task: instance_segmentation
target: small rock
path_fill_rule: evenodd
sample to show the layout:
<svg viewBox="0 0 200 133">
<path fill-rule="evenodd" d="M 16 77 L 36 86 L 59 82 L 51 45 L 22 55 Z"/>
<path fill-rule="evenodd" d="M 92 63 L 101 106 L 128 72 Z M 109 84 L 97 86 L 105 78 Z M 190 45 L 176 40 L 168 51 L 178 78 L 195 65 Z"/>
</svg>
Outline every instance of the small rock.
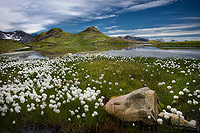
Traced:
<svg viewBox="0 0 200 133">
<path fill-rule="evenodd" d="M 171 120 L 171 123 L 178 126 L 183 126 L 192 128 L 196 128 L 196 120 L 195 122 L 191 121 L 189 122 L 186 120 L 181 118 L 181 116 L 173 113 L 168 113 Z M 164 113 L 162 111 L 160 114 L 159 112 L 159 117 L 164 117 Z"/>
</svg>

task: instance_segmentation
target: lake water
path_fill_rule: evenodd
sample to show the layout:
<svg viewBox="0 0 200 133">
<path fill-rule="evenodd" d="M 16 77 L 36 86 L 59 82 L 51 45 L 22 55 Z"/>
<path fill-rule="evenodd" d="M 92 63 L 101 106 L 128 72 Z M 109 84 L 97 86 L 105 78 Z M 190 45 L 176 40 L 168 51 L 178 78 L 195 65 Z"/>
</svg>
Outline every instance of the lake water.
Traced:
<svg viewBox="0 0 200 133">
<path fill-rule="evenodd" d="M 102 53 L 107 55 L 116 56 L 121 56 L 130 57 L 128 56 L 135 57 L 148 57 L 165 58 L 193 58 L 200 59 L 200 49 L 176 49 L 170 50 L 160 49 L 155 47 L 151 47 L 152 46 L 148 47 L 135 47 L 119 50 L 113 50 L 101 52 Z M 20 52 L 16 52 L 0 54 L 0 56 L 7 56 L 15 58 L 32 59 L 41 59 L 46 58 L 39 53 L 35 51 L 22 51 Z"/>
<path fill-rule="evenodd" d="M 133 48 L 118 50 L 113 50 L 107 51 L 102 53 L 104 54 L 114 56 L 122 56 L 129 57 L 127 56 L 136 57 L 148 57 L 165 58 L 193 58 L 200 59 L 200 49 L 179 49 L 167 50 L 161 49 L 154 47 L 135 47 L 137 48 Z"/>
<path fill-rule="evenodd" d="M 39 53 L 35 51 L 23 51 L 19 52 L 15 52 L 9 53 L 0 54 L 0 56 L 6 56 L 16 58 L 31 59 L 43 59 L 44 57 Z"/>
</svg>

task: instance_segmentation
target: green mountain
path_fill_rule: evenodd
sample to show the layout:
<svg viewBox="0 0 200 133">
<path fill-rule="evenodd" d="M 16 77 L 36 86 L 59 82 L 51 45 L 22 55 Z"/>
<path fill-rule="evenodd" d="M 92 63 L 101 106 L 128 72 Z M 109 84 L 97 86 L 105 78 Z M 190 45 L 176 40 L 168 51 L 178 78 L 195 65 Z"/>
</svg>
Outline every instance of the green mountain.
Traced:
<svg viewBox="0 0 200 133">
<path fill-rule="evenodd" d="M 121 49 L 129 46 L 128 44 L 136 43 L 136 42 L 129 40 L 124 39 L 120 37 L 110 37 L 100 32 L 96 27 L 92 26 L 76 34 L 71 34 L 73 33 L 66 32 L 59 28 L 54 28 L 48 31 L 49 32 L 44 32 L 34 37 L 34 38 L 30 44 L 34 50 L 38 51 L 49 56 L 53 56 L 62 55 L 68 53 L 84 52 L 89 51 L 102 51 L 114 49 Z"/>
<path fill-rule="evenodd" d="M 127 40 L 120 37 L 110 37 L 100 32 L 96 27 L 92 26 L 90 27 L 89 27 L 83 31 L 76 34 L 74 34 L 66 32 L 59 28 L 54 28 L 48 31 L 49 32 L 44 32 L 39 35 L 35 36 L 35 38 L 31 41 L 34 42 L 47 42 L 59 44 L 128 44 L 133 43 L 133 41 Z"/>
</svg>

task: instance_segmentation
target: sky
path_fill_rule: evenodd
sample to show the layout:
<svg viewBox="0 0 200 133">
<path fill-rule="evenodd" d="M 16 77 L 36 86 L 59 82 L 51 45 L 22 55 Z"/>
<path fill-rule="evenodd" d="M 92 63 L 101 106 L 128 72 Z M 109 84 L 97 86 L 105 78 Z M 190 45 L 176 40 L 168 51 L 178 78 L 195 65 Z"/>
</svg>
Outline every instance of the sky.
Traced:
<svg viewBox="0 0 200 133">
<path fill-rule="evenodd" d="M 166 41 L 169 41 L 173 39 L 180 41 L 189 40 L 200 40 L 200 0 L 0 0 L 0 31 L 7 31 L 22 30 L 31 34 L 38 34 L 42 32 L 47 31 L 52 28 L 60 28 L 71 33 L 77 33 L 90 26 L 95 26 L 103 33 L 110 36 L 123 36 L 127 35 L 147 38 L 151 40 L 162 38 Z"/>
</svg>

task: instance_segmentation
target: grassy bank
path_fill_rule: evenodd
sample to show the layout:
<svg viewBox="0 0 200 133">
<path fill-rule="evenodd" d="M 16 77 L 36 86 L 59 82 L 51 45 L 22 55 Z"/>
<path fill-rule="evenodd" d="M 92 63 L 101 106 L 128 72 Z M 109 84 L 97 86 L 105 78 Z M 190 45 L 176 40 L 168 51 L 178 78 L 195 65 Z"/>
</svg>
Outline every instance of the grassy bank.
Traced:
<svg viewBox="0 0 200 133">
<path fill-rule="evenodd" d="M 153 46 L 160 48 L 169 49 L 180 49 L 181 48 L 190 49 L 194 48 L 194 49 L 198 48 L 199 50 L 200 46 L 200 41 L 187 41 L 183 42 L 153 42 Z"/>
<path fill-rule="evenodd" d="M 136 127 L 129 123 L 125 123 L 120 121 L 106 113 L 102 107 L 111 97 L 126 94 L 142 87 L 147 86 L 156 91 L 160 103 L 159 108 L 160 112 L 164 109 L 170 112 L 167 108 L 168 105 L 182 112 L 186 120 L 193 120 L 200 121 L 199 110 L 200 104 L 193 104 L 194 100 L 199 102 L 199 91 L 197 91 L 200 87 L 200 61 L 188 59 L 166 59 L 144 58 L 125 58 L 119 57 L 93 56 L 87 56 L 85 55 L 81 57 L 73 56 L 68 56 L 60 58 L 37 60 L 22 60 L 1 58 L 0 81 L 1 81 L 0 102 L 1 111 L 0 122 L 3 123 L 0 127 L 1 131 L 17 131 L 21 129 L 27 131 L 31 128 L 39 128 L 43 126 L 47 129 L 52 126 L 56 131 L 69 132 L 94 132 L 98 131 L 111 132 L 142 131 L 167 132 L 172 131 L 180 132 L 189 130 L 184 128 L 181 130 L 170 124 L 169 120 L 164 120 L 164 125 L 149 126 L 139 122 L 135 122 Z M 185 93 L 182 95 L 178 94 L 181 90 Z M 173 98 L 175 95 L 179 97 L 177 100 Z M 187 92 L 182 89 L 188 88 Z M 190 99 L 192 103 L 187 103 Z"/>
<path fill-rule="evenodd" d="M 29 46 L 18 41 L 9 40 L 5 39 L 0 39 L 0 54 L 3 53 L 12 52 L 19 51 L 19 49 L 23 47 L 25 47 Z"/>
<path fill-rule="evenodd" d="M 47 56 L 61 56 L 67 53 L 73 53 L 91 51 L 105 51 L 115 49 L 115 50 L 131 47 L 131 45 L 125 44 L 86 44 L 69 44 L 61 43 L 43 42 L 35 42 L 28 44 L 24 44 L 20 42 L 11 40 L 0 39 L 0 48 L 1 46 L 0 53 L 2 53 L 13 52 L 25 50 L 27 51 L 30 50 L 34 50 L 40 52 L 42 55 Z M 30 47 L 25 49 L 22 49 L 26 47 Z"/>
<path fill-rule="evenodd" d="M 55 44 L 45 43 L 41 43 L 41 45 L 39 45 L 35 46 L 35 44 L 31 44 L 33 48 L 33 50 L 38 51 L 44 55 L 46 56 L 50 56 L 54 55 L 56 56 L 60 55 L 60 56 L 65 54 L 68 53 L 86 52 L 89 51 L 102 51 L 115 50 L 121 49 L 129 47 L 131 47 L 131 45 L 125 44 L 90 44 L 80 45 L 70 44 L 72 45 L 58 44 L 59 45 Z"/>
</svg>

